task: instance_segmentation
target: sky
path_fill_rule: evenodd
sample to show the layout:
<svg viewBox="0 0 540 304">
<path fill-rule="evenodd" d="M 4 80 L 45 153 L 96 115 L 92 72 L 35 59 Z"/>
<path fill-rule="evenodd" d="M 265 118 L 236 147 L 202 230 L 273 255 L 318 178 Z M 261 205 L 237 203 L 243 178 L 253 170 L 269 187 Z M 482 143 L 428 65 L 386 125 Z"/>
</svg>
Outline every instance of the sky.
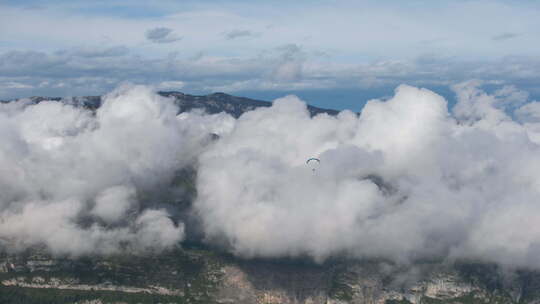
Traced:
<svg viewBox="0 0 540 304">
<path fill-rule="evenodd" d="M 294 94 L 314 105 L 330 108 L 359 111 L 368 99 L 391 97 L 396 87 L 405 84 L 431 89 L 444 96 L 453 104 L 456 95 L 448 88 L 464 81 L 479 80 L 487 91 L 506 86 L 513 86 L 529 93 L 532 100 L 538 99 L 540 92 L 537 84 L 540 79 L 540 4 L 536 1 L 297 1 L 245 1 L 241 0 L 177 1 L 22 1 L 0 0 L 0 100 L 32 96 L 60 96 L 101 95 L 125 83 L 149 85 L 161 90 L 175 90 L 193 94 L 219 92 L 270 100 L 290 94 Z"/>
</svg>

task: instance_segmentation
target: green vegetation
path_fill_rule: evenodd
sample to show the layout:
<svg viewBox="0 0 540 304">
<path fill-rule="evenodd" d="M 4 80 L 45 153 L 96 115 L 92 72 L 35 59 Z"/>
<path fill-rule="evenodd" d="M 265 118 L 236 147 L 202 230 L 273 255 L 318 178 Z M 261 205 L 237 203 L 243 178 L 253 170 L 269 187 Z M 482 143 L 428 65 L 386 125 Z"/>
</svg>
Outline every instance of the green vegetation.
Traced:
<svg viewBox="0 0 540 304">
<path fill-rule="evenodd" d="M 196 168 L 188 167 L 183 169 L 176 172 L 171 184 L 172 187 L 176 187 L 180 188 L 184 190 L 186 195 L 185 200 L 187 202 L 192 202 L 195 198 L 197 194 L 196 181 L 197 177 L 197 173 Z"/>
<path fill-rule="evenodd" d="M 352 301 L 354 294 L 354 289 L 347 283 L 354 279 L 354 274 L 347 271 L 342 267 L 338 266 L 334 271 L 334 274 L 332 278 L 329 293 L 329 295 L 331 298 L 343 301 Z"/>
<path fill-rule="evenodd" d="M 500 270 L 497 265 L 493 264 L 486 264 L 470 262 L 462 262 L 454 264 L 461 277 L 467 281 L 475 285 L 481 286 L 485 288 L 490 291 L 494 291 L 503 289 L 502 283 L 503 279 Z"/>
<path fill-rule="evenodd" d="M 472 292 L 463 296 L 450 299 L 436 299 L 427 297 L 423 297 L 420 304 L 511 304 L 516 303 L 509 298 L 501 296 L 494 295 L 490 296 L 484 296 L 476 292 Z"/>
<path fill-rule="evenodd" d="M 16 271 L 0 273 L 0 280 L 16 278 L 23 278 L 26 283 L 32 283 L 33 278 L 40 277 L 44 283 L 50 283 L 53 278 L 65 283 L 76 279 L 76 284 L 115 286 L 125 286 L 147 288 L 151 285 L 155 285 L 184 292 L 184 296 L 163 296 L 145 293 L 130 293 L 115 291 L 87 291 L 14 287 L 3 286 L 0 292 L 0 303 L 72 303 L 85 300 L 98 299 L 114 302 L 119 301 L 131 303 L 210 303 L 222 275 L 220 271 L 222 262 L 218 254 L 203 249 L 176 249 L 169 252 L 149 256 L 121 255 L 105 257 L 86 257 L 75 260 L 65 259 L 55 259 L 53 264 L 32 269 L 27 262 L 44 261 L 54 261 L 47 255 L 16 257 L 17 261 L 12 260 L 17 267 Z"/>
<path fill-rule="evenodd" d="M 528 270 L 523 270 L 516 272 L 518 282 L 521 287 L 521 293 L 520 302 L 525 303 L 537 301 L 540 297 L 540 277 L 537 272 Z"/>
<path fill-rule="evenodd" d="M 276 259 L 268 260 L 260 259 L 246 260 L 212 250 L 196 243 L 191 245 L 154 255 L 119 255 L 104 257 L 86 257 L 77 259 L 59 258 L 54 259 L 42 252 L 14 255 L 0 254 L 0 262 L 9 261 L 6 272 L 0 272 L 0 281 L 15 278 L 26 283 L 49 283 L 97 285 L 94 290 L 83 290 L 48 288 L 31 288 L 15 286 L 0 286 L 0 303 L 83 303 L 87 301 L 100 300 L 104 303 L 189 303 L 193 304 L 214 303 L 224 275 L 223 266 L 230 265 L 240 269 L 254 289 L 261 291 L 282 289 L 286 293 L 299 299 L 304 299 L 319 292 L 325 293 L 328 297 L 348 303 L 362 295 L 369 296 L 372 289 L 356 285 L 361 284 L 362 278 L 374 276 L 374 280 L 381 280 L 373 290 L 397 290 L 395 286 L 391 286 L 392 272 L 381 277 L 377 262 L 362 263 L 347 261 L 336 261 L 317 266 L 308 260 L 298 259 Z M 467 263 L 461 263 L 455 266 L 460 281 L 469 282 L 481 289 L 459 297 L 448 299 L 422 297 L 420 304 L 517 304 L 512 298 L 509 290 L 520 291 L 520 303 L 529 303 L 539 299 L 540 277 L 537 272 L 517 271 L 511 290 L 502 272 L 494 265 Z M 177 291 L 179 295 L 162 295 L 143 292 L 133 293 L 115 291 L 97 290 L 101 287 L 115 286 L 119 287 L 152 288 L 153 285 Z M 405 298 L 388 300 L 384 304 L 412 304 Z"/>
<path fill-rule="evenodd" d="M 385 304 L 412 304 L 411 302 L 404 298 L 403 298 L 399 300 L 391 299 L 393 300 L 387 300 L 386 299 Z"/>
<path fill-rule="evenodd" d="M 71 290 L 49 289 L 14 287 L 7 287 L 0 284 L 0 303 L 6 303 L 15 304 L 19 303 L 28 304 L 45 304 L 82 303 L 80 302 L 99 299 L 104 303 L 115 303 L 119 302 L 128 303 L 189 303 L 186 299 L 176 296 L 157 295 L 144 293 L 131 293 L 108 291 L 89 291 Z"/>
</svg>

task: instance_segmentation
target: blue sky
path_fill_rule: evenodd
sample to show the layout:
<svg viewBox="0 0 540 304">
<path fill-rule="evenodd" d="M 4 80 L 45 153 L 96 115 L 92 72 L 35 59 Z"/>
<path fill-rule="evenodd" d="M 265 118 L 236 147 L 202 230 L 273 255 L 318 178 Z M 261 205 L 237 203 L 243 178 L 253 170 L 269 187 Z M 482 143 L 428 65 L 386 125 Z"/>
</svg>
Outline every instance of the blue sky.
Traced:
<svg viewBox="0 0 540 304">
<path fill-rule="evenodd" d="M 313 104 L 333 108 L 358 110 L 367 99 L 391 95 L 396 86 L 403 83 L 430 88 L 451 99 L 450 85 L 476 78 L 487 86 L 512 86 L 529 92 L 531 97 L 538 100 L 540 73 L 540 4 L 536 1 L 297 1 L 292 4 L 287 1 L 161 1 L 157 3 L 146 1 L 0 1 L 0 99 L 38 95 L 63 96 L 102 94 L 125 82 L 148 84 L 163 90 L 178 90 L 189 93 L 200 94 L 221 91 L 237 95 L 269 99 L 291 93 L 296 94 Z"/>
</svg>

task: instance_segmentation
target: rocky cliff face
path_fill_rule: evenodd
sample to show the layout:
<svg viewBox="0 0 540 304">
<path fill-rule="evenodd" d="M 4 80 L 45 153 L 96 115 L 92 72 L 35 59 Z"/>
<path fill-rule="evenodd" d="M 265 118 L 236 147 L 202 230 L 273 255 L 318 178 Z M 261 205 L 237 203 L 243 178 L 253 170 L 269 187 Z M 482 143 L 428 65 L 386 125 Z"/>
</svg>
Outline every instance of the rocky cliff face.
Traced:
<svg viewBox="0 0 540 304">
<path fill-rule="evenodd" d="M 42 253 L 19 255 L 4 254 L 0 259 L 0 290 L 5 292 L 15 289 L 19 292 L 27 293 L 31 290 L 55 290 L 61 295 L 66 292 L 79 295 L 78 299 L 103 303 L 121 302 L 123 295 L 129 294 L 134 300 L 127 303 L 238 303 L 330 304 L 359 303 L 387 304 L 400 303 L 539 303 L 540 273 L 519 271 L 511 273 L 504 273 L 494 265 L 429 263 L 401 266 L 378 261 L 335 261 L 320 265 L 304 261 L 281 260 L 277 261 L 241 260 L 208 249 L 181 249 L 155 256 L 130 256 L 99 258 L 52 258 Z"/>
</svg>

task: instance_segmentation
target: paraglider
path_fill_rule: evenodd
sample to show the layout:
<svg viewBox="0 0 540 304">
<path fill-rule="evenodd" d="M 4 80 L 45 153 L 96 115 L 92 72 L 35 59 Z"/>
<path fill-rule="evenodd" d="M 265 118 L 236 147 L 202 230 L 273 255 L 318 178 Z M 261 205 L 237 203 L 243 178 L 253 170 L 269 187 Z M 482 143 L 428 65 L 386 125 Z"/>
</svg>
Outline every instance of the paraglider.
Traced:
<svg viewBox="0 0 540 304">
<path fill-rule="evenodd" d="M 306 162 L 306 163 L 314 172 L 317 169 L 320 164 L 320 160 L 317 158 L 309 158 Z"/>
</svg>

